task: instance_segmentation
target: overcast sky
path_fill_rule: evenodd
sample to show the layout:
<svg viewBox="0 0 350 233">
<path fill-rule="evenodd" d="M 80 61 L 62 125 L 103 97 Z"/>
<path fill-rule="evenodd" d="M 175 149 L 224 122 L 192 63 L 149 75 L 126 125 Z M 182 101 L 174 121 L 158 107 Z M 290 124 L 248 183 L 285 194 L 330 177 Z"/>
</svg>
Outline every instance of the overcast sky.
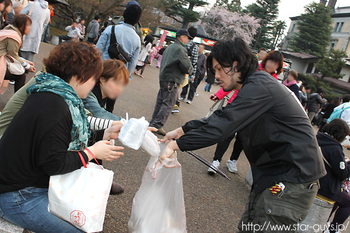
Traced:
<svg viewBox="0 0 350 233">
<path fill-rule="evenodd" d="M 281 20 L 285 20 L 287 24 L 288 29 L 291 21 L 288 17 L 297 16 L 301 14 L 304 13 L 304 6 L 314 1 L 315 0 L 281 0 L 279 6 L 279 14 L 278 19 Z M 350 1 L 348 0 L 338 0 L 336 6 L 337 7 L 339 7 L 350 6 Z M 252 3 L 256 2 L 256 0 L 241 0 L 242 7 L 244 7 Z M 214 0 L 208 0 L 211 4 L 212 6 L 216 1 Z M 320 0 L 316 0 L 317 3 Z"/>
</svg>

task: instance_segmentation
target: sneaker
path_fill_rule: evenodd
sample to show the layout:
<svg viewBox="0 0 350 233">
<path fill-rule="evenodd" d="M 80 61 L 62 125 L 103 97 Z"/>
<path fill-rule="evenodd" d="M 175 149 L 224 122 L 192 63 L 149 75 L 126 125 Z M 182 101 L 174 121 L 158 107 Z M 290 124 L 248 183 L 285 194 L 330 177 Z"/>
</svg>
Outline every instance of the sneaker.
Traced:
<svg viewBox="0 0 350 233">
<path fill-rule="evenodd" d="M 212 163 L 212 167 L 213 166 L 217 168 L 221 167 L 220 166 L 220 162 L 218 160 L 214 160 Z M 208 171 L 209 174 L 216 174 L 216 171 L 211 168 L 209 168 Z"/>
<path fill-rule="evenodd" d="M 191 100 L 187 100 L 186 102 L 187 104 L 191 104 L 193 102 Z"/>
<path fill-rule="evenodd" d="M 194 93 L 194 96 L 198 97 L 200 95 L 198 93 Z"/>
<path fill-rule="evenodd" d="M 180 101 L 184 101 L 184 98 L 180 97 L 177 99 Z"/>
<path fill-rule="evenodd" d="M 14 85 L 15 83 L 15 81 L 11 80 L 9 83 L 9 84 Z"/>
<path fill-rule="evenodd" d="M 233 173 L 237 173 L 237 160 L 228 160 L 226 164 L 227 168 L 228 168 L 229 172 Z"/>
<path fill-rule="evenodd" d="M 179 113 L 179 109 L 174 109 L 173 111 L 172 109 L 172 114 L 177 113 Z"/>
<path fill-rule="evenodd" d="M 153 133 L 158 134 L 164 136 L 168 133 L 162 128 L 159 128 L 158 131 L 157 131 Z"/>
</svg>

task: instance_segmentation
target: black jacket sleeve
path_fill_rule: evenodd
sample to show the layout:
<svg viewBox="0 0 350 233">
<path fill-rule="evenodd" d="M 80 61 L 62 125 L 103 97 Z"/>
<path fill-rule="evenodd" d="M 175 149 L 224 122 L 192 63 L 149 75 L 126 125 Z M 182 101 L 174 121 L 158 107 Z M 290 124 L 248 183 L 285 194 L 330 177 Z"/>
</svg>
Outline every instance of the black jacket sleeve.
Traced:
<svg viewBox="0 0 350 233">
<path fill-rule="evenodd" d="M 328 151 L 326 160 L 330 163 L 332 171 L 334 172 L 339 179 L 343 180 L 350 177 L 350 166 L 345 160 L 345 156 L 342 150 L 339 147 L 339 149 L 331 151 Z"/>
<path fill-rule="evenodd" d="M 229 136 L 244 128 L 272 107 L 274 104 L 273 96 L 266 87 L 253 82 L 245 85 L 238 94 L 235 100 L 231 103 L 223 110 L 218 110 L 208 119 L 196 120 L 188 122 L 183 126 L 183 129 L 186 134 L 177 140 L 177 143 L 181 151 L 187 151 L 202 148 L 213 145 L 225 139 Z"/>
</svg>

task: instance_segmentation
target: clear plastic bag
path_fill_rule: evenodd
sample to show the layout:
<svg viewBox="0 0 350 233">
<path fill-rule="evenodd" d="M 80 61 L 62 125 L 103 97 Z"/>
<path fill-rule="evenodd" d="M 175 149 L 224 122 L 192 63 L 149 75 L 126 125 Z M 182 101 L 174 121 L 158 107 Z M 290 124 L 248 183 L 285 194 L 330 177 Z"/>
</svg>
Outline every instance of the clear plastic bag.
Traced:
<svg viewBox="0 0 350 233">
<path fill-rule="evenodd" d="M 153 175 L 155 171 L 155 165 L 158 160 L 158 155 L 152 155 L 147 166 L 143 176 L 141 185 L 133 200 L 132 213 L 128 225 L 128 229 L 130 233 L 183 233 L 187 232 L 186 227 L 186 218 L 184 201 L 182 177 L 182 171 L 181 166 L 173 168 L 166 168 L 162 166 L 157 169 L 157 178 L 153 180 Z M 161 144 L 160 153 L 165 148 L 165 144 Z M 153 141 L 153 145 L 154 147 L 158 141 Z M 172 163 L 178 163 L 176 158 Z"/>
<path fill-rule="evenodd" d="M 144 139 L 146 132 L 148 128 L 149 124 L 145 119 L 143 116 L 142 118 L 138 119 L 132 118 L 124 124 L 120 131 L 118 138 L 123 144 L 124 145 L 129 147 L 135 150 L 139 149 Z"/>
</svg>

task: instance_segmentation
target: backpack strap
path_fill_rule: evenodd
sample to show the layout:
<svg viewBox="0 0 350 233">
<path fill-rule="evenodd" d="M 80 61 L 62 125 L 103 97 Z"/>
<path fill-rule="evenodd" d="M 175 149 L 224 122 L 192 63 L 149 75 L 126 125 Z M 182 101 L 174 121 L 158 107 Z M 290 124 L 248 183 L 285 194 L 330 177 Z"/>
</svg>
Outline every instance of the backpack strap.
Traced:
<svg viewBox="0 0 350 233">
<path fill-rule="evenodd" d="M 112 28 L 111 37 L 110 42 L 110 46 L 116 43 L 115 29 L 115 25 L 113 25 Z"/>
</svg>

